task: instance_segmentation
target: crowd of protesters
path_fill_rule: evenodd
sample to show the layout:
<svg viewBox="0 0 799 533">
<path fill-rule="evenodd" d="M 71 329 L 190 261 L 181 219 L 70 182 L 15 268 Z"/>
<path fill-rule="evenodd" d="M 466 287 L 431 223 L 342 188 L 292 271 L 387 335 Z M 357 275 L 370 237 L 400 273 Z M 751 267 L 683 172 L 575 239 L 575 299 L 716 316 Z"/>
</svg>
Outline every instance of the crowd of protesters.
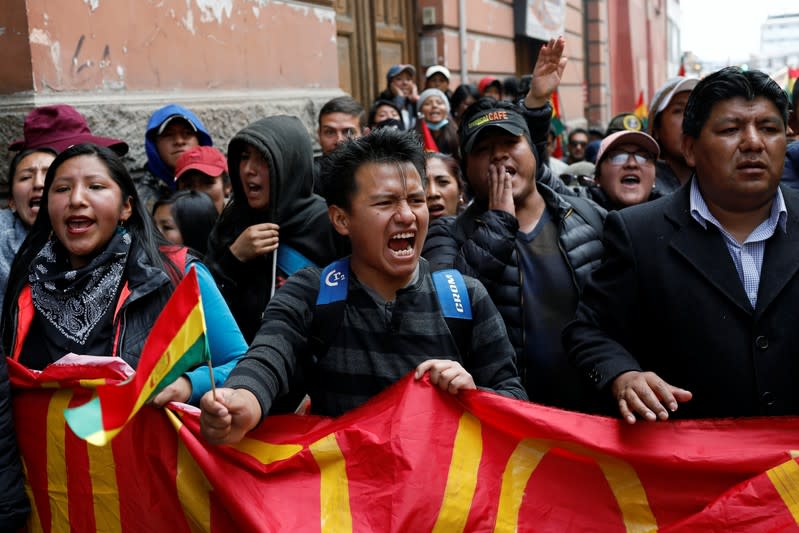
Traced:
<svg viewBox="0 0 799 533">
<path fill-rule="evenodd" d="M 147 333 L 179 281 L 192 269 L 198 272 L 217 390 L 204 370 L 186 373 L 152 400 L 158 407 L 175 400 L 201 406 L 201 431 L 211 443 L 236 443 L 270 413 L 293 411 L 307 394 L 315 414 L 336 416 L 358 406 L 412 370 L 452 394 L 476 388 L 565 409 L 652 421 L 680 418 L 799 414 L 799 361 L 790 350 L 799 343 L 793 304 L 799 291 L 799 143 L 788 140 L 799 128 L 798 87 L 789 96 L 766 74 L 729 67 L 701 79 L 671 78 L 653 96 L 646 123 L 633 113 L 620 113 L 604 128 L 574 128 L 565 135 L 566 153 L 557 160 L 550 99 L 567 67 L 562 37 L 544 44 L 529 77 L 504 81 L 491 77 L 453 88 L 451 72 L 442 64 L 427 68 L 420 92 L 414 65 L 393 65 L 386 74 L 386 88 L 373 103 L 360 103 L 348 95 L 332 99 L 320 109 L 317 134 L 322 154 L 314 158 L 312 138 L 297 117 L 273 116 L 255 120 L 235 134 L 224 152 L 214 147 L 212 133 L 192 111 L 175 103 L 154 111 L 145 129 L 146 166 L 130 171 L 122 164 L 127 142 L 93 135 L 81 115 L 67 104 L 36 108 L 26 117 L 22 139 L 10 145 L 9 208 L 0 211 L 0 334 L 0 531 L 18 526 L 29 512 L 14 435 L 6 357 L 39 371 L 69 352 L 120 357 L 135 370 Z"/>
</svg>

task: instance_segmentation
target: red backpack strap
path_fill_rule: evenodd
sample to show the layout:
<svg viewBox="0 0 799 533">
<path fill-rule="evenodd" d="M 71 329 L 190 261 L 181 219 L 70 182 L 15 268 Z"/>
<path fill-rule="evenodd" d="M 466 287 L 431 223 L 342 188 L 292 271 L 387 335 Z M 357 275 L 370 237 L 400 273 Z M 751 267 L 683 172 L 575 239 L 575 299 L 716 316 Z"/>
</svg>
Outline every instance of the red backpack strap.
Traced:
<svg viewBox="0 0 799 533">
<path fill-rule="evenodd" d="M 126 280 L 120 292 L 120 294 L 115 309 L 112 323 L 117 325 L 114 335 L 114 340 L 112 352 L 113 355 L 118 355 L 117 352 L 121 334 L 121 321 L 118 321 L 118 315 L 125 302 L 130 294 L 130 291 Z"/>
<path fill-rule="evenodd" d="M 18 360 L 21 353 L 22 347 L 29 331 L 34 317 L 35 311 L 31 294 L 31 289 L 29 285 L 25 285 L 22 290 L 18 298 L 17 321 L 14 341 L 14 345 L 12 349 L 12 359 Z"/>
</svg>

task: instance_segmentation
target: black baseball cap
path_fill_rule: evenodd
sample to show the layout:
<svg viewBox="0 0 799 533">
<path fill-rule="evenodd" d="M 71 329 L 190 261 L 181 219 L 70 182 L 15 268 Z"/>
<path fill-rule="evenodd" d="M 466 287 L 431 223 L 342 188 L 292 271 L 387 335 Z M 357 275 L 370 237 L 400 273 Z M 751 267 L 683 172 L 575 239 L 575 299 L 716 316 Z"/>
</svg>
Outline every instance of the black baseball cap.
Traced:
<svg viewBox="0 0 799 533">
<path fill-rule="evenodd" d="M 461 151 L 464 155 L 469 152 L 480 135 L 485 129 L 495 127 L 506 131 L 516 136 L 525 135 L 529 140 L 530 134 L 526 122 L 522 116 L 517 112 L 511 109 L 503 108 L 486 109 L 473 116 L 462 130 Z"/>
</svg>

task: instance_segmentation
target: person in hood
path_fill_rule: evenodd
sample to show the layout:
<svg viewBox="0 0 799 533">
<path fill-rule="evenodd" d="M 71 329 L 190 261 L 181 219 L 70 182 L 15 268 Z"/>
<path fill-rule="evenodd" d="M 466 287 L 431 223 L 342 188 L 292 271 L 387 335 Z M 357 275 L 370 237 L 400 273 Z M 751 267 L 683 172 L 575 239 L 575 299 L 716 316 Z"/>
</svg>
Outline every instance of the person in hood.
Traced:
<svg viewBox="0 0 799 533">
<path fill-rule="evenodd" d="M 345 241 L 337 238 L 328 218 L 326 205 L 322 198 L 312 193 L 313 179 L 313 154 L 310 136 L 298 118 L 287 116 L 273 116 L 251 123 L 236 134 L 228 145 L 228 167 L 233 188 L 233 197 L 224 210 L 210 236 L 206 260 L 248 343 L 252 341 L 261 323 L 261 316 L 275 289 L 297 269 L 311 264 L 326 265 L 347 251 Z"/>
<path fill-rule="evenodd" d="M 133 177 L 140 198 L 147 212 L 152 212 L 155 202 L 175 190 L 175 172 L 177 161 L 184 153 L 196 146 L 213 146 L 213 140 L 201 120 L 193 112 L 182 106 L 175 104 L 170 104 L 155 111 L 149 119 L 145 136 L 145 147 L 147 162 L 142 172 Z"/>
</svg>

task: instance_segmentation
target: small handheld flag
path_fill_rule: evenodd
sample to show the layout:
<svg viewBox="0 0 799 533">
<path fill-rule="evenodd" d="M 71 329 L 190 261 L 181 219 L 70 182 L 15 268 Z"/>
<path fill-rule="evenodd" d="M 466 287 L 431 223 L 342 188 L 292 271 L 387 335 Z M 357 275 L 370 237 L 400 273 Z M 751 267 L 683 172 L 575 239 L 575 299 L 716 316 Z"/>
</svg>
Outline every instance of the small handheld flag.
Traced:
<svg viewBox="0 0 799 533">
<path fill-rule="evenodd" d="M 205 323 L 196 271 L 192 268 L 175 290 L 157 319 L 145 343 L 136 372 L 130 379 L 121 383 L 99 386 L 93 398 L 84 405 L 66 409 L 64 413 L 67 423 L 77 436 L 95 445 L 104 445 L 114 437 L 147 401 L 190 369 L 210 360 Z"/>
<path fill-rule="evenodd" d="M 555 147 L 550 156 L 560 160 L 563 156 L 563 140 L 562 138 L 566 128 L 563 122 L 559 101 L 559 95 L 557 90 L 552 93 L 551 100 L 552 110 L 551 123 L 551 127 L 556 136 Z"/>
<path fill-rule="evenodd" d="M 421 121 L 421 127 L 423 136 L 424 152 L 432 152 L 436 153 L 440 151 L 435 140 L 429 128 L 424 120 Z"/>
<path fill-rule="evenodd" d="M 647 125 L 648 117 L 648 112 L 646 104 L 644 100 L 644 94 L 643 90 L 641 90 L 637 101 L 635 109 L 633 114 L 640 120 L 643 125 L 643 129 L 645 129 Z"/>
</svg>

